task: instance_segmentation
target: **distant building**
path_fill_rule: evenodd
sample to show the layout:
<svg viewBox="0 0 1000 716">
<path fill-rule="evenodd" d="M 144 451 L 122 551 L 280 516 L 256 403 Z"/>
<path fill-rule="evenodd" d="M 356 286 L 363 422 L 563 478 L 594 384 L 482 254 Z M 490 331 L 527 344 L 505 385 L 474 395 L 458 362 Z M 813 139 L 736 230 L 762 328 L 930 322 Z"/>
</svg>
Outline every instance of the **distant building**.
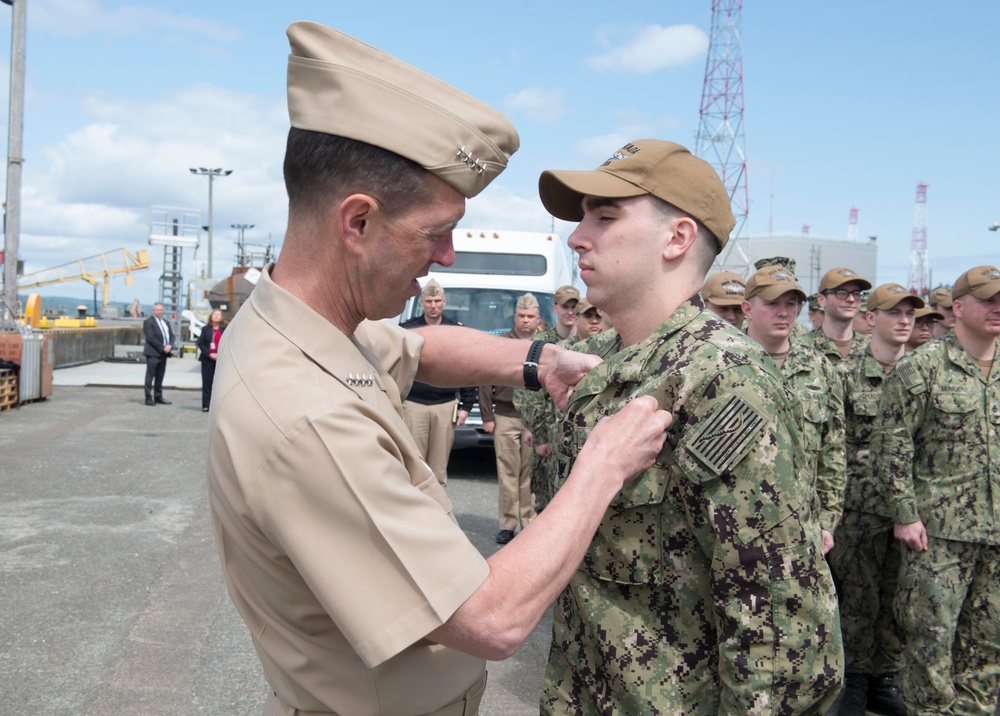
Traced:
<svg viewBox="0 0 1000 716">
<path fill-rule="evenodd" d="M 877 274 L 877 243 L 873 240 L 849 241 L 844 239 L 828 238 L 810 235 L 776 234 L 768 236 L 750 236 L 750 243 L 753 261 L 768 257 L 783 256 L 794 259 L 796 263 L 795 275 L 807 294 L 815 294 L 821 278 L 826 271 L 838 267 L 851 268 L 874 285 L 878 285 Z"/>
</svg>

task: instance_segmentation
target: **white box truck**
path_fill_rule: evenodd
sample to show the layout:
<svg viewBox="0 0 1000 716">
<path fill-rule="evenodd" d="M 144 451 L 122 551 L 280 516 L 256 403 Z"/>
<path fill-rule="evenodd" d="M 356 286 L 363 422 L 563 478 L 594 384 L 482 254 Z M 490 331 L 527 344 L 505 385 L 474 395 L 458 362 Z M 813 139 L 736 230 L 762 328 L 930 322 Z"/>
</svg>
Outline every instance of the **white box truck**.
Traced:
<svg viewBox="0 0 1000 716">
<path fill-rule="evenodd" d="M 444 315 L 466 326 L 501 335 L 512 329 L 517 299 L 525 293 L 530 291 L 539 302 L 542 320 L 552 326 L 555 320 L 552 308 L 556 289 L 564 285 L 576 285 L 583 293 L 585 289 L 579 281 L 577 268 L 568 248 L 557 234 L 519 231 L 472 229 L 454 229 L 455 262 L 449 267 L 434 265 L 422 284 L 433 278 L 444 288 L 446 297 Z M 465 425 L 456 430 L 455 448 L 492 444 L 492 436 L 482 431 L 478 405 Z M 419 295 L 408 302 L 399 320 L 403 322 L 422 314 Z"/>
</svg>

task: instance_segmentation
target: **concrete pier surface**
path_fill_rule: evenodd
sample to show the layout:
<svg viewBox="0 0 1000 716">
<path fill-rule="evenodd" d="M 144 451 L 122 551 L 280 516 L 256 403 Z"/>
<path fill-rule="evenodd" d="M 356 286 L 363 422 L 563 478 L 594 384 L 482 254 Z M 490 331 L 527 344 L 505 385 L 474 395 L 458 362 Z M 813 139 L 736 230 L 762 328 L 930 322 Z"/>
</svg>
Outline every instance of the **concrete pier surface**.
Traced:
<svg viewBox="0 0 1000 716">
<path fill-rule="evenodd" d="M 249 634 L 228 597 L 219 567 L 211 530 L 204 474 L 204 445 L 208 415 L 200 411 L 200 367 L 189 357 L 167 364 L 165 397 L 174 404 L 145 407 L 142 386 L 145 364 L 101 363 L 55 370 L 52 397 L 0 413 L 0 688 L 0 714 L 258 715 L 268 691 Z M 473 449 L 453 453 L 448 490 L 461 526 L 484 555 L 495 552 L 497 496 L 495 464 L 491 450 Z M 512 659 L 491 665 L 482 715 L 525 716 L 538 713 L 538 694 L 548 650 L 550 623 L 547 619 Z"/>
</svg>

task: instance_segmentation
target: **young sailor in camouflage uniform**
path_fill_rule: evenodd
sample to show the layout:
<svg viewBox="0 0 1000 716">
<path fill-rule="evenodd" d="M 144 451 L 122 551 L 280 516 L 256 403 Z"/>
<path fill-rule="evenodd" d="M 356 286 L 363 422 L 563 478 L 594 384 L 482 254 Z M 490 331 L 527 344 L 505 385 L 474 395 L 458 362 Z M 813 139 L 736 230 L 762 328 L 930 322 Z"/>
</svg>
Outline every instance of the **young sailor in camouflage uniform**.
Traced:
<svg viewBox="0 0 1000 716">
<path fill-rule="evenodd" d="M 893 537 L 892 520 L 876 479 L 871 476 L 870 438 L 877 419 L 883 384 L 902 355 L 915 319 L 915 310 L 924 306 L 924 301 L 899 284 L 891 283 L 879 286 L 869 295 L 866 319 L 873 328 L 869 347 L 862 359 L 841 361 L 838 366 L 844 381 L 847 440 L 848 483 L 843 520 L 837 532 L 836 545 L 827 557 L 838 588 L 845 653 L 845 694 L 839 709 L 840 716 L 862 716 L 866 710 L 891 716 L 906 716 L 893 679 L 903 668 L 903 637 L 893 611 L 902 545 Z"/>
<path fill-rule="evenodd" d="M 1000 329 L 1000 269 L 981 265 L 962 274 L 952 288 L 955 331 L 901 358 L 883 388 L 881 416 L 872 441 L 873 476 L 883 480 L 896 537 L 905 544 L 895 605 L 906 639 L 906 667 L 900 689 L 909 714 L 994 714 L 1000 689 L 1000 427 L 1000 367 L 995 360 Z"/>
<path fill-rule="evenodd" d="M 542 714 L 764 713 L 768 714 L 821 713 L 833 700 L 843 675 L 840 630 L 832 579 L 820 552 L 820 528 L 812 511 L 799 429 L 800 407 L 771 360 L 744 335 L 706 310 L 696 293 L 734 225 L 726 188 L 709 165 L 679 145 L 659 140 L 638 140 L 625 146 L 595 172 L 544 172 L 539 182 L 542 204 L 559 219 L 581 222 L 568 241 L 577 254 L 588 298 L 612 317 L 617 350 L 589 373 L 573 392 L 558 451 L 561 474 L 595 425 L 637 396 L 651 395 L 674 416 L 665 447 L 654 465 L 612 503 L 581 567 L 554 608 L 553 639 L 541 703 Z"/>
<path fill-rule="evenodd" d="M 761 345 L 778 366 L 785 378 L 786 383 L 802 404 L 804 419 L 802 431 L 807 462 L 808 487 L 814 513 L 819 516 L 822 533 L 824 555 L 833 547 L 835 531 L 841 518 L 846 476 L 844 449 L 844 411 L 842 386 L 833 366 L 822 354 L 791 339 L 792 328 L 806 298 L 806 294 L 791 271 L 779 265 L 761 267 L 747 282 L 743 311 L 747 318 L 747 335 Z"/>
<path fill-rule="evenodd" d="M 872 288 L 872 284 L 848 268 L 833 268 L 824 275 L 820 283 L 817 299 L 824 312 L 823 322 L 821 326 L 807 334 L 803 339 L 803 343 L 813 347 L 835 363 L 844 358 L 859 358 L 863 355 L 870 339 L 865 335 L 853 330 L 853 321 L 860 309 L 864 292 Z"/>
</svg>

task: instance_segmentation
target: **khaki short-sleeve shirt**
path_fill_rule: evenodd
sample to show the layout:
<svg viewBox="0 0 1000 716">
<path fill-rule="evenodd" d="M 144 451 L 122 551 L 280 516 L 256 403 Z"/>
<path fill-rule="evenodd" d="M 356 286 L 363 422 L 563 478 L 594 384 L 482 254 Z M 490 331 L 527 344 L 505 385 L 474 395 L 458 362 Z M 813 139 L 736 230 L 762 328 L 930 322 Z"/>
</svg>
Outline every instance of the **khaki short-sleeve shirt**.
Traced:
<svg viewBox="0 0 1000 716">
<path fill-rule="evenodd" d="M 219 353 L 210 426 L 208 477 L 213 521 L 220 558 L 231 596 L 250 630 L 268 681 L 283 702 L 303 710 L 358 714 L 423 714 L 453 702 L 484 676 L 485 662 L 422 639 L 445 621 L 488 577 L 489 567 L 455 522 L 447 496 L 420 455 L 401 416 L 400 388 L 405 392 L 413 379 L 423 338 L 387 323 L 366 323 L 350 338 L 272 281 L 267 270 L 227 331 Z"/>
</svg>

